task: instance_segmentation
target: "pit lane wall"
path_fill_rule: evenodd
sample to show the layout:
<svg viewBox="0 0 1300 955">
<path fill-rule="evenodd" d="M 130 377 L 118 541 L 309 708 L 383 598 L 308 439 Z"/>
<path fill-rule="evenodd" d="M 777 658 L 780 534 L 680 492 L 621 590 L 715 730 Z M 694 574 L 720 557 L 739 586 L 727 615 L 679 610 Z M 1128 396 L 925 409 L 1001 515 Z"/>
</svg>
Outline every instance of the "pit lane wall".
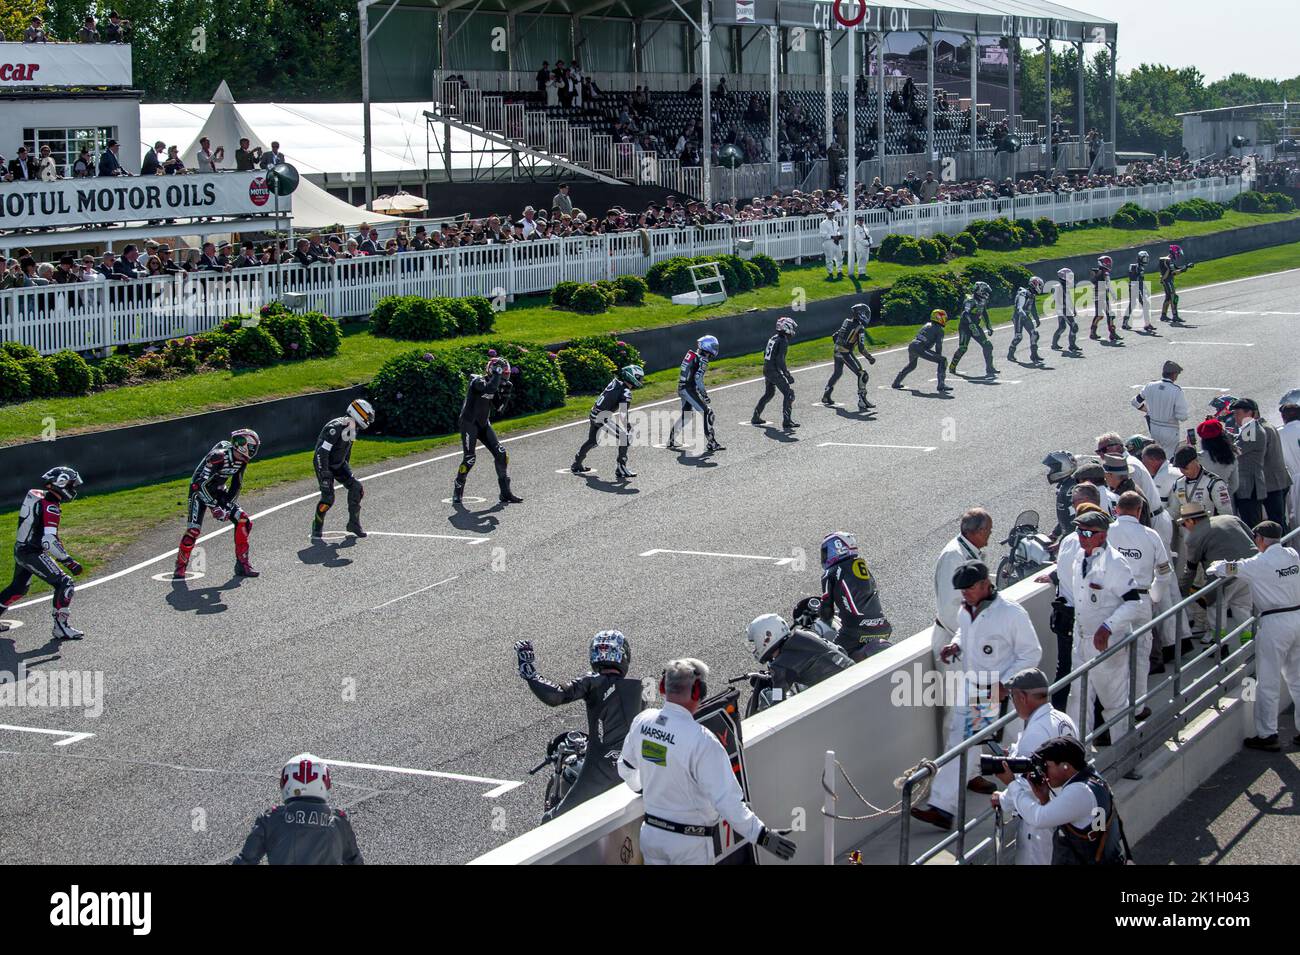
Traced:
<svg viewBox="0 0 1300 955">
<path fill-rule="evenodd" d="M 791 835 L 798 845 L 797 863 L 820 864 L 823 858 L 822 776 L 825 751 L 831 748 L 866 798 L 881 808 L 893 805 L 899 796 L 892 782 L 921 759 L 941 753 L 939 711 L 918 697 L 926 672 L 932 672 L 929 627 L 873 657 L 792 698 L 745 721 L 743 727 L 751 803 L 758 815 L 775 828 L 803 823 L 806 828 Z M 641 861 L 637 848 L 642 809 L 641 799 L 622 785 L 476 859 L 472 864 L 630 864 Z M 1048 625 L 1053 588 L 1027 579 L 1006 590 L 1004 595 L 1026 607 L 1043 644 L 1042 668 L 1049 674 L 1055 673 L 1055 640 Z M 892 823 L 892 816 L 864 822 L 836 822 L 835 835 L 837 854 L 843 853 Z M 869 813 L 840 781 L 839 815 L 864 815 Z M 776 863 L 775 857 L 763 854 L 762 864 Z M 1017 730 L 1014 726 L 1007 731 L 1012 740 Z"/>
</svg>

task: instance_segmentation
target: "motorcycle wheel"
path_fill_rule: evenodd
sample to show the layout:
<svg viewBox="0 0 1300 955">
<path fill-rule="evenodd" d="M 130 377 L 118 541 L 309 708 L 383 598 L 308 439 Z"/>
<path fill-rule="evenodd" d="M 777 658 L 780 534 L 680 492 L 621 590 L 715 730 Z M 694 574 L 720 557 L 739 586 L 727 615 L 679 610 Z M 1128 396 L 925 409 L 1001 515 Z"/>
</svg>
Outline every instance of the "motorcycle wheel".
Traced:
<svg viewBox="0 0 1300 955">
<path fill-rule="evenodd" d="M 1015 564 L 1009 556 L 1002 558 L 997 568 L 995 578 L 995 586 L 1000 590 L 1011 585 L 1021 579 L 1020 575 L 1016 571 Z"/>
</svg>

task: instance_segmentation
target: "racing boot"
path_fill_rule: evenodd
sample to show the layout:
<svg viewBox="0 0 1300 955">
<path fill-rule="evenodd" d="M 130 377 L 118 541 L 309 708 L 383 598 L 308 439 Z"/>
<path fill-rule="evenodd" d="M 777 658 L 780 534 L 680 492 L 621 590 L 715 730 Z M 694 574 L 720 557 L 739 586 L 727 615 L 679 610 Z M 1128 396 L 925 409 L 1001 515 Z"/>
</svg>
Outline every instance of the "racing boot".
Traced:
<svg viewBox="0 0 1300 955">
<path fill-rule="evenodd" d="M 712 438 L 707 442 L 705 450 L 707 454 L 718 451 L 725 450 L 725 446 L 718 442 L 716 438 Z"/>
<path fill-rule="evenodd" d="M 452 499 L 452 503 L 455 505 L 459 505 L 462 503 L 465 485 L 465 482 L 461 480 L 457 480 L 454 484 Z"/>
<path fill-rule="evenodd" d="M 67 608 L 54 610 L 52 635 L 55 640 L 80 640 L 85 636 L 83 632 L 69 625 L 68 620 L 69 614 Z"/>
<path fill-rule="evenodd" d="M 1037 351 L 1036 347 L 1031 347 L 1031 363 L 1036 364 L 1043 364 L 1043 359 Z"/>
<path fill-rule="evenodd" d="M 362 527 L 358 514 L 351 514 L 345 528 L 347 532 L 352 534 L 357 538 L 364 538 L 368 536 Z"/>
<path fill-rule="evenodd" d="M 858 411 L 864 413 L 874 409 L 875 405 L 868 400 L 864 394 L 859 394 L 858 399 Z"/>
<path fill-rule="evenodd" d="M 234 571 L 235 576 L 253 578 L 259 577 L 260 573 L 252 567 L 249 557 L 245 556 L 236 560 Z"/>
<path fill-rule="evenodd" d="M 758 412 L 755 412 L 751 417 L 751 424 L 757 426 L 763 426 L 766 422 Z"/>
<path fill-rule="evenodd" d="M 621 481 L 627 481 L 637 476 L 635 471 L 630 469 L 626 462 L 621 461 L 616 465 L 615 476 L 616 480 Z"/>
<path fill-rule="evenodd" d="M 830 390 L 825 390 L 821 399 L 821 404 L 828 407 L 834 407 L 835 403 Z"/>
<path fill-rule="evenodd" d="M 800 427 L 799 423 L 792 420 L 793 419 L 787 417 L 783 421 L 782 427 L 784 431 L 791 431 Z"/>
<path fill-rule="evenodd" d="M 959 362 L 959 357 L 954 356 L 950 361 L 948 367 L 948 372 L 956 374 Z"/>
<path fill-rule="evenodd" d="M 581 460 L 575 458 L 574 462 L 571 464 L 570 471 L 575 474 L 582 475 L 590 473 L 592 469 L 585 466 Z"/>
<path fill-rule="evenodd" d="M 500 483 L 499 503 L 506 504 L 522 503 L 523 499 L 519 497 L 512 492 L 509 478 Z"/>
<path fill-rule="evenodd" d="M 318 512 L 314 517 L 312 522 L 310 536 L 311 540 L 317 540 L 323 537 L 324 516 Z"/>
<path fill-rule="evenodd" d="M 1007 353 L 1007 359 L 1012 362 L 1016 361 L 1015 354 L 1015 346 L 1012 346 Z"/>
</svg>

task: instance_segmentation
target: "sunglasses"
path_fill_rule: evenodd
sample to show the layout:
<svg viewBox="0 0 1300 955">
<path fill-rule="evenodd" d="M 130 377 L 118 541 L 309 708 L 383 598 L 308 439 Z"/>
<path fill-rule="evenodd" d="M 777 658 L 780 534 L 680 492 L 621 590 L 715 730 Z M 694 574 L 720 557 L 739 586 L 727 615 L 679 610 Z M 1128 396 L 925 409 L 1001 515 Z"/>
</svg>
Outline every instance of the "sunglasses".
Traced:
<svg viewBox="0 0 1300 955">
<path fill-rule="evenodd" d="M 1107 531 L 1100 529 L 1079 529 L 1077 532 L 1080 538 L 1087 539 L 1091 539 L 1100 534 L 1105 534 Z"/>
</svg>

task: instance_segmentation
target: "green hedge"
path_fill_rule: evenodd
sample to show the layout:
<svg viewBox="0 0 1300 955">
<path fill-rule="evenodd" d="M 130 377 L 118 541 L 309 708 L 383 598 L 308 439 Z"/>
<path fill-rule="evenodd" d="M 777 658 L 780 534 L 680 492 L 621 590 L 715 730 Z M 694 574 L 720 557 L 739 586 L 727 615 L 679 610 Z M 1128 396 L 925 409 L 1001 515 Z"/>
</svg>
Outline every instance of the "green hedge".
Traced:
<svg viewBox="0 0 1300 955">
<path fill-rule="evenodd" d="M 231 353 L 237 363 L 255 367 L 269 366 L 283 357 L 283 349 L 271 333 L 259 325 L 254 325 L 241 328 L 232 336 Z"/>
<path fill-rule="evenodd" d="M 746 260 L 734 255 L 702 255 L 692 258 L 677 256 L 662 261 L 649 268 L 646 278 L 649 290 L 659 295 L 670 296 L 690 291 L 694 289 L 688 265 L 717 262 L 729 296 L 757 288 L 779 284 L 780 270 L 775 262 L 766 256 L 755 256 L 753 260 Z"/>
<path fill-rule="evenodd" d="M 423 341 L 436 340 L 492 332 L 495 324 L 495 312 L 489 300 L 481 296 L 458 298 L 437 297 L 429 298 L 413 295 L 384 297 L 377 302 L 369 318 L 373 334 L 402 340 Z"/>
<path fill-rule="evenodd" d="M 618 368 L 642 364 L 642 357 L 638 349 L 626 342 L 617 338 L 616 334 L 611 334 L 581 337 L 570 341 L 564 347 L 569 348 L 593 349 L 604 355 Z"/>
<path fill-rule="evenodd" d="M 1276 192 L 1264 193 L 1252 190 L 1237 194 L 1230 203 L 1230 207 L 1235 210 L 1250 213 L 1285 213 L 1294 211 L 1296 207 L 1293 199 L 1285 194 Z"/>
<path fill-rule="evenodd" d="M 932 309 L 943 308 L 952 316 L 959 314 L 963 293 L 961 279 L 950 271 L 939 275 L 920 275 L 906 276 L 894 284 L 882 297 L 881 322 L 887 325 L 911 325 L 920 324 L 927 320 Z"/>
<path fill-rule="evenodd" d="M 1041 237 L 1043 244 L 1048 245 L 1057 244 L 1059 237 L 1059 229 L 1055 221 L 1048 217 L 1043 216 L 1033 221 Z"/>
<path fill-rule="evenodd" d="M 1110 225 L 1115 228 L 1130 230 L 1145 230 L 1158 228 L 1159 220 L 1156 212 L 1144 208 L 1132 202 L 1126 202 L 1110 217 Z"/>
<path fill-rule="evenodd" d="M 570 394 L 596 393 L 602 391 L 612 378 L 616 375 L 618 370 L 613 361 L 597 350 L 590 348 L 570 348 L 560 349 L 556 356 Z"/>
<path fill-rule="evenodd" d="M 0 402 L 16 402 L 25 400 L 30 397 L 30 376 L 21 364 L 4 352 L 0 351 Z"/>
</svg>

